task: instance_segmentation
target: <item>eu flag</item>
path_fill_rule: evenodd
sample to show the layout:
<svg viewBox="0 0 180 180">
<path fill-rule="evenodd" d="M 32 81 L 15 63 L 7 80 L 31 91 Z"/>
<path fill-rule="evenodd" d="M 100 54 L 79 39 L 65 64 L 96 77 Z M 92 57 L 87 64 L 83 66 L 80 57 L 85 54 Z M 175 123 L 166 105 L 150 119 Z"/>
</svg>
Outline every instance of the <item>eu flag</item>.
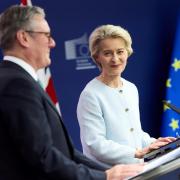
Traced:
<svg viewBox="0 0 180 180">
<path fill-rule="evenodd" d="M 170 103 L 174 105 L 179 108 L 180 108 L 180 15 L 179 17 L 177 26 L 177 30 L 175 38 L 175 42 L 172 56 L 171 63 L 169 69 L 169 76 L 166 82 L 166 97 L 165 101 Z M 180 134 L 180 114 L 179 114 L 171 109 L 166 105 L 164 104 L 163 122 L 162 125 L 162 136 L 176 136 Z"/>
</svg>

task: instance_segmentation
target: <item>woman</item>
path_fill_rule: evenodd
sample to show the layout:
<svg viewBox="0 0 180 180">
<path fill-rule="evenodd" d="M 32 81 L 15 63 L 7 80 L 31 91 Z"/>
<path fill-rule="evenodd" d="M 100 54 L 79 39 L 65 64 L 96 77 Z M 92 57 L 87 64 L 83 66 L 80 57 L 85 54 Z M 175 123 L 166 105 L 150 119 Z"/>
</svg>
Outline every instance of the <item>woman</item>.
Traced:
<svg viewBox="0 0 180 180">
<path fill-rule="evenodd" d="M 121 77 L 122 73 L 126 66 L 128 57 L 134 52 L 131 46 L 132 42 L 131 38 L 128 32 L 120 26 L 108 25 L 104 25 L 95 29 L 90 36 L 89 40 L 90 52 L 94 61 L 100 69 L 100 75 L 89 82 L 81 93 L 77 109 L 77 114 L 80 127 L 81 140 L 84 154 L 98 162 L 110 165 L 121 163 L 127 164 L 140 162 L 144 155 L 152 150 L 168 143 L 174 140 L 174 138 L 160 138 L 156 140 L 143 131 L 141 127 L 139 111 L 139 103 L 138 90 L 134 84 Z"/>
</svg>

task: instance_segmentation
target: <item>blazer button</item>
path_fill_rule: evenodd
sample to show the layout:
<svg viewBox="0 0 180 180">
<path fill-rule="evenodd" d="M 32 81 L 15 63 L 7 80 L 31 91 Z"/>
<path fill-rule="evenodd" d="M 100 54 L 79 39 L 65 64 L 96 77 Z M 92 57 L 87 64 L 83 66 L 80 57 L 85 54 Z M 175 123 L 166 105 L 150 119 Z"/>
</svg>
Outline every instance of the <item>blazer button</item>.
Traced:
<svg viewBox="0 0 180 180">
<path fill-rule="evenodd" d="M 128 112 L 130 110 L 127 108 L 126 107 L 125 112 Z"/>
<path fill-rule="evenodd" d="M 130 128 L 130 131 L 133 132 L 134 130 L 134 128 Z"/>
<path fill-rule="evenodd" d="M 119 90 L 120 93 L 123 93 L 123 90 Z"/>
</svg>

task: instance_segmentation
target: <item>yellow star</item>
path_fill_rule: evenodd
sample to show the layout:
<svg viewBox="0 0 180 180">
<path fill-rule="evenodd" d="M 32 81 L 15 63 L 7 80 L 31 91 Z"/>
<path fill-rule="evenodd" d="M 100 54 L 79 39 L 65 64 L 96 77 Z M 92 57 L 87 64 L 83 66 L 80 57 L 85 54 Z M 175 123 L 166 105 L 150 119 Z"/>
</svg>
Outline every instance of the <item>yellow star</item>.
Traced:
<svg viewBox="0 0 180 180">
<path fill-rule="evenodd" d="M 177 71 L 180 69 L 180 59 L 179 61 L 176 57 L 174 60 L 174 64 L 173 62 L 172 67 L 174 67 L 174 70 Z"/>
<path fill-rule="evenodd" d="M 174 132 L 176 129 L 179 129 L 179 123 L 178 125 L 179 121 L 180 120 L 176 120 L 172 118 L 171 121 L 172 122 L 168 125 L 173 129 Z"/>
<path fill-rule="evenodd" d="M 166 109 L 171 109 L 164 103 L 163 108 L 164 111 L 168 110 Z M 172 101 L 167 100 L 169 101 L 165 101 L 169 103 Z"/>
<path fill-rule="evenodd" d="M 169 87 L 167 88 L 171 87 L 171 78 L 170 78 L 166 80 L 166 87 Z"/>
</svg>

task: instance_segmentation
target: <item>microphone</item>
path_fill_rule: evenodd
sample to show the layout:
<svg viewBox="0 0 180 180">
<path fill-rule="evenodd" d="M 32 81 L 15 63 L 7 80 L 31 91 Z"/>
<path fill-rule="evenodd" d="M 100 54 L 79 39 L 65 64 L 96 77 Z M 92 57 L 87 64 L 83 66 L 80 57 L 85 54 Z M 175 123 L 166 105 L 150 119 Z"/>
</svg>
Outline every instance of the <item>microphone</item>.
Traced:
<svg viewBox="0 0 180 180">
<path fill-rule="evenodd" d="M 180 108 L 178 108 L 172 104 L 164 100 L 162 102 L 166 105 L 171 109 L 177 113 L 180 114 Z"/>
</svg>

